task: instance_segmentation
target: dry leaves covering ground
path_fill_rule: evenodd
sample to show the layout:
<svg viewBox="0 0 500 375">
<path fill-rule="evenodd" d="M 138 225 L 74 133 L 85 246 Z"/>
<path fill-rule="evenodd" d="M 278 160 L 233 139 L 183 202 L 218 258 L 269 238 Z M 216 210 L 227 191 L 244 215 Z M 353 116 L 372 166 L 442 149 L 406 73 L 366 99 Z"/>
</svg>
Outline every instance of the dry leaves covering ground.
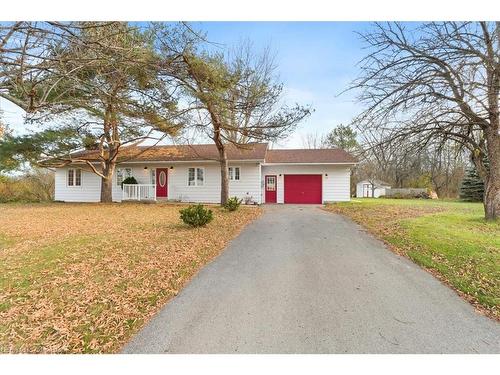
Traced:
<svg viewBox="0 0 500 375">
<path fill-rule="evenodd" d="M 176 294 L 201 267 L 218 254 L 244 227 L 261 213 L 260 208 L 245 207 L 231 214 L 213 206 L 214 220 L 205 228 L 191 229 L 179 221 L 179 205 L 161 204 L 152 205 L 140 204 L 38 204 L 34 205 L 0 205 L 0 352 L 70 353 L 91 352 L 115 352 L 167 301 Z"/>
</svg>

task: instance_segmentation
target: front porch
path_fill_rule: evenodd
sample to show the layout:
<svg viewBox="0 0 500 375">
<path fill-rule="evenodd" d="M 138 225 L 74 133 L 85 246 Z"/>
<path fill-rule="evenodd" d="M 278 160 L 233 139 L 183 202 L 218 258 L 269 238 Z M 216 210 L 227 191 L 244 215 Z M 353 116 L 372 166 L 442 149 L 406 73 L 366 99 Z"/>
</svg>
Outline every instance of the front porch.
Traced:
<svg viewBox="0 0 500 375">
<path fill-rule="evenodd" d="M 145 200 L 152 201 L 157 201 L 156 184 L 122 184 L 122 201 L 134 200 L 137 201 Z M 166 199 L 166 197 L 163 198 Z"/>
</svg>

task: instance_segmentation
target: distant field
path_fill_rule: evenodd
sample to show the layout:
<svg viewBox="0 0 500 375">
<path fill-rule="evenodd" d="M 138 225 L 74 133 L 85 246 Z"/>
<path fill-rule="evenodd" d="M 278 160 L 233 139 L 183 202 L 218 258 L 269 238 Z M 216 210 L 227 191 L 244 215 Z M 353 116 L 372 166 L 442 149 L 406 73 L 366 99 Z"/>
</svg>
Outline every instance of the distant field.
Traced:
<svg viewBox="0 0 500 375">
<path fill-rule="evenodd" d="M 115 352 L 167 301 L 176 294 L 197 271 L 224 248 L 228 241 L 236 236 L 242 228 L 260 214 L 260 208 L 246 208 L 230 213 L 214 206 L 214 220 L 204 228 L 192 229 L 181 223 L 178 210 L 181 206 L 166 204 L 0 204 L 0 352 L 39 352 L 46 353 Z"/>
<path fill-rule="evenodd" d="M 467 203 L 454 201 L 426 200 L 356 198 L 349 202 L 327 205 L 327 210 L 346 215 L 392 246 L 393 250 L 408 257 L 429 270 L 460 292 L 462 296 L 495 319 L 500 320 L 500 223 L 486 222 L 483 218 L 483 206 L 479 203 Z"/>
</svg>

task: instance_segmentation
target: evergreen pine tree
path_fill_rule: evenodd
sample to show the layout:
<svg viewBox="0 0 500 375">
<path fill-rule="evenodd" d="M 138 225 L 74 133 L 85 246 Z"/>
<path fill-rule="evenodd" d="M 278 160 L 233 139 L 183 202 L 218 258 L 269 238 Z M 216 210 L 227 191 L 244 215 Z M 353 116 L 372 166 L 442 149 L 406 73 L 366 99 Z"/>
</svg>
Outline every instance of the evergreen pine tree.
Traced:
<svg viewBox="0 0 500 375">
<path fill-rule="evenodd" d="M 484 183 L 478 174 L 476 168 L 473 166 L 467 169 L 460 188 L 460 199 L 471 202 L 482 202 L 484 198 Z"/>
</svg>

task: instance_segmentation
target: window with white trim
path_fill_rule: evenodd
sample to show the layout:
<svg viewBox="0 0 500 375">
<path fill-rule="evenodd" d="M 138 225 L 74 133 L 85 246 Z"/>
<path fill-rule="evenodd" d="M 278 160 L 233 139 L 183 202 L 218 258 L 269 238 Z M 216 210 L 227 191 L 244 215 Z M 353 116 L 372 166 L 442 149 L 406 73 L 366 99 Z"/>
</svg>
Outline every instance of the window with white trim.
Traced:
<svg viewBox="0 0 500 375">
<path fill-rule="evenodd" d="M 152 168 L 150 174 L 151 184 L 154 185 L 156 184 L 156 169 Z"/>
<path fill-rule="evenodd" d="M 116 178 L 116 182 L 117 186 L 121 186 L 124 179 L 132 176 L 132 169 L 130 168 L 119 168 L 117 169 Z"/>
<path fill-rule="evenodd" d="M 82 179 L 81 174 L 81 169 L 68 169 L 67 180 L 67 186 L 73 186 L 71 187 L 77 186 L 81 186 Z"/>
<path fill-rule="evenodd" d="M 188 168 L 188 186 L 203 186 L 204 184 L 204 168 Z"/>
<path fill-rule="evenodd" d="M 239 181 L 240 179 L 240 167 L 230 167 L 228 168 L 229 180 L 232 181 Z"/>
</svg>

